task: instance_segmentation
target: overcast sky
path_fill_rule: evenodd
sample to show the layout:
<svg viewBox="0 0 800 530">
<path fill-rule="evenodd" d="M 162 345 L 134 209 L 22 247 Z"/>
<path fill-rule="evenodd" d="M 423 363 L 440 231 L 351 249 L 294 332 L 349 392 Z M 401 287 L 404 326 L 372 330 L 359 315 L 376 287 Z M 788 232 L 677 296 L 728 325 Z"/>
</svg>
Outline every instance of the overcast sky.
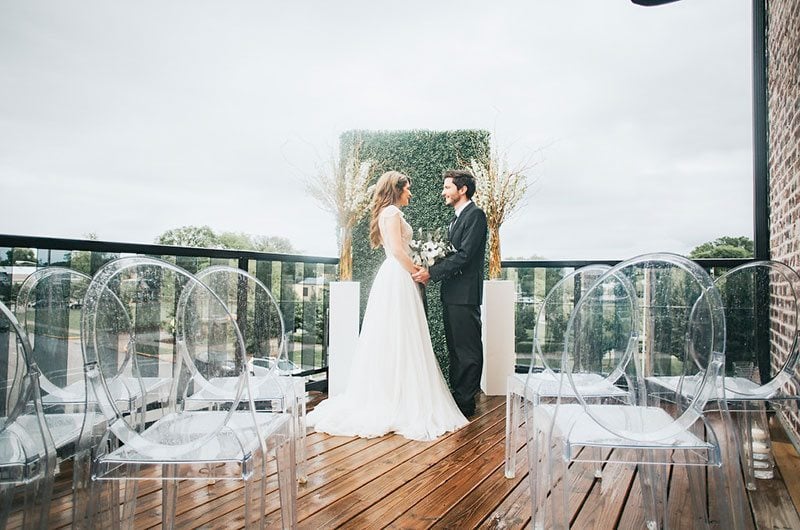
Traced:
<svg viewBox="0 0 800 530">
<path fill-rule="evenodd" d="M 746 0 L 685 0 L 655 8 L 638 7 L 627 0 L 407 0 L 392 3 L 378 0 L 78 1 L 0 0 L 0 233 L 78 238 L 93 231 L 102 240 L 151 243 L 164 230 L 184 225 L 209 225 L 215 230 L 286 237 L 306 254 L 336 256 L 334 220 L 307 197 L 302 182 L 337 151 L 339 134 L 350 129 L 392 130 L 477 128 L 491 131 L 512 162 L 535 161 L 530 177 L 536 181 L 524 207 L 501 228 L 503 257 L 543 256 L 549 259 L 620 259 L 651 251 L 687 252 L 696 245 L 723 235 L 752 235 L 752 146 L 750 1 Z"/>
</svg>

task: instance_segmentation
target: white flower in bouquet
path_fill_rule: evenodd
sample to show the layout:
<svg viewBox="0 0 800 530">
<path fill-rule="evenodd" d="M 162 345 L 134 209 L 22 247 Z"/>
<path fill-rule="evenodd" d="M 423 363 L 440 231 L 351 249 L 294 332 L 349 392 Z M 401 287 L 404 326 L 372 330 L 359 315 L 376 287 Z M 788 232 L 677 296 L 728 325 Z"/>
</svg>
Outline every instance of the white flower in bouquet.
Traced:
<svg viewBox="0 0 800 530">
<path fill-rule="evenodd" d="M 443 238 L 439 229 L 432 232 L 427 232 L 426 236 L 423 236 L 422 229 L 418 229 L 418 238 L 410 241 L 411 257 L 415 265 L 429 267 L 456 251 L 454 247 L 447 240 Z"/>
</svg>

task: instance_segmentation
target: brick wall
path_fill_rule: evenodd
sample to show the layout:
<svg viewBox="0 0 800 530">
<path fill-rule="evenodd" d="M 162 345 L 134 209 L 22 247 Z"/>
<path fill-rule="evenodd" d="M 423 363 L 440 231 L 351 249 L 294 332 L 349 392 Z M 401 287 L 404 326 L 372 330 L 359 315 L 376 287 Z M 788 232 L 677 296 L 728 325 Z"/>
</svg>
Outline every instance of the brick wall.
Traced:
<svg viewBox="0 0 800 530">
<path fill-rule="evenodd" d="M 800 37 L 800 0 L 768 0 L 767 5 L 767 41 L 769 165 L 770 249 L 772 259 L 783 262 L 800 271 Z M 782 366 L 791 347 L 791 342 L 783 331 L 794 320 L 794 316 L 789 314 L 785 303 L 786 285 L 773 285 L 771 309 L 771 335 L 773 368 Z M 796 434 L 800 434 L 800 417 L 795 406 L 785 415 Z"/>
</svg>

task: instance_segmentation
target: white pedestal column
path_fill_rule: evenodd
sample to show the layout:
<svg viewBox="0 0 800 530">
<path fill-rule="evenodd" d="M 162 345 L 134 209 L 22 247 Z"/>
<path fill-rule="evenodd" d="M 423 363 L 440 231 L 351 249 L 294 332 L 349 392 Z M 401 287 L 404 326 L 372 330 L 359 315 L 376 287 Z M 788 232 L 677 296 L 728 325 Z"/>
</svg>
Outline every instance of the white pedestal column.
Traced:
<svg viewBox="0 0 800 530">
<path fill-rule="evenodd" d="M 515 301 L 516 295 L 514 282 L 509 280 L 493 280 L 484 282 L 482 313 L 482 332 L 484 361 L 481 388 L 486 395 L 506 395 L 506 389 L 507 377 L 514 372 L 515 356 Z"/>
<path fill-rule="evenodd" d="M 329 338 L 328 365 L 328 396 L 332 397 L 343 392 L 348 381 L 359 332 L 360 282 L 330 282 Z"/>
</svg>

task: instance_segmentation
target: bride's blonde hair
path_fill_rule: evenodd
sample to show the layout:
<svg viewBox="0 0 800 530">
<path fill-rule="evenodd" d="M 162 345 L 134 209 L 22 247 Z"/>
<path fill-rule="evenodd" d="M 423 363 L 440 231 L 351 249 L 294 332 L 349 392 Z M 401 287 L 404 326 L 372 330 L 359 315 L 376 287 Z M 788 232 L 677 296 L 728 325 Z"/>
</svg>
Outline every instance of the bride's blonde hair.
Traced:
<svg viewBox="0 0 800 530">
<path fill-rule="evenodd" d="M 409 177 L 397 171 L 387 171 L 379 177 L 375 189 L 372 201 L 371 211 L 370 232 L 370 241 L 373 249 L 379 247 L 381 243 L 381 238 L 378 223 L 378 217 L 382 210 L 386 207 L 396 203 L 402 194 L 405 186 L 412 181 Z"/>
</svg>

